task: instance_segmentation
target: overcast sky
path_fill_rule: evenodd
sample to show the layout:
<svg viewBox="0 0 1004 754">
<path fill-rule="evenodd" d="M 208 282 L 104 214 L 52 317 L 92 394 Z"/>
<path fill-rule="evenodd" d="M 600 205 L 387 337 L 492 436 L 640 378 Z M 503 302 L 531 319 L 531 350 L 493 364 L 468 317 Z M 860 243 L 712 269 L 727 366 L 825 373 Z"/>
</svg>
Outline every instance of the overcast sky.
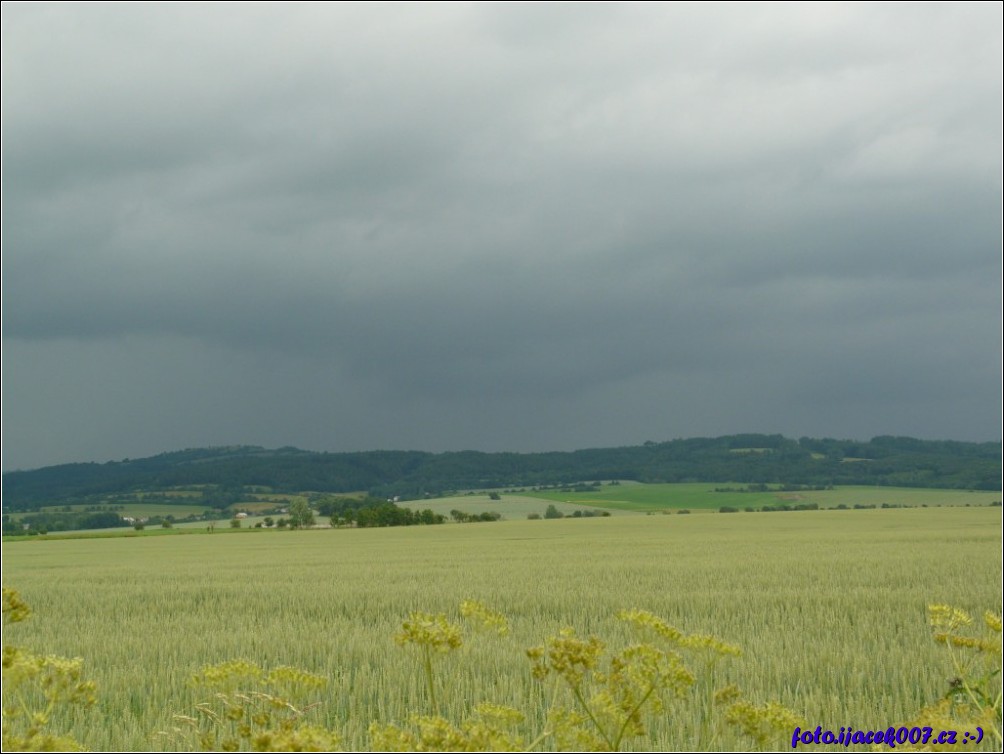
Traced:
<svg viewBox="0 0 1004 754">
<path fill-rule="evenodd" d="M 99 5 L 2 3 L 3 211 L 3 469 L 141 456 L 188 447 L 245 444 L 327 450 L 562 450 L 744 432 L 864 439 L 880 434 L 981 441 L 1001 439 L 1002 6 L 999 2 L 935 4 L 743 4 Z"/>
</svg>

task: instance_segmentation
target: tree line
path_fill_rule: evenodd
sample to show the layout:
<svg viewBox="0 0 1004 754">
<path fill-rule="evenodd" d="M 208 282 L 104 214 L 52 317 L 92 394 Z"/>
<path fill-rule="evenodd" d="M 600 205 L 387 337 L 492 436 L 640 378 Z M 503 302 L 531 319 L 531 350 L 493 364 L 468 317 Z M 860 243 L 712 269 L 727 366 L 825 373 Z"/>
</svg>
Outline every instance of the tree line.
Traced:
<svg viewBox="0 0 1004 754">
<path fill-rule="evenodd" d="M 695 438 L 645 443 L 638 446 L 588 449 L 570 452 L 522 453 L 375 451 L 348 453 L 320 453 L 289 448 L 271 450 L 255 447 L 197 449 L 106 463 L 69 464 L 2 474 L 4 511 L 25 511 L 48 505 L 97 500 L 133 490 L 212 485 L 218 492 L 216 506 L 227 504 L 238 491 L 254 486 L 280 492 L 342 493 L 364 489 L 377 499 L 419 499 L 458 490 L 572 484 L 595 480 L 629 479 L 647 483 L 688 482 L 823 486 L 852 484 L 999 490 L 1001 485 L 1001 442 L 928 441 L 904 437 L 881 436 L 865 441 L 746 434 L 709 438 Z"/>
</svg>

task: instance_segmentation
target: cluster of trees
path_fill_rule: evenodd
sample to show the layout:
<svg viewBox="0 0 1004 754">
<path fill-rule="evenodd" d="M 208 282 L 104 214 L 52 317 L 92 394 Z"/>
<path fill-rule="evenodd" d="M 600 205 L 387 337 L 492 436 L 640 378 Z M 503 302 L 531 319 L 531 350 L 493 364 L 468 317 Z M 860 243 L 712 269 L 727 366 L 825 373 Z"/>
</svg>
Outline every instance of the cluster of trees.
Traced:
<svg viewBox="0 0 1004 754">
<path fill-rule="evenodd" d="M 197 502 L 208 507 L 223 510 L 246 499 L 247 496 L 242 485 L 208 485 L 201 489 L 201 499 Z M 192 505 L 192 499 L 188 498 L 183 501 Z"/>
<path fill-rule="evenodd" d="M 390 502 L 386 502 L 376 507 L 359 509 L 356 513 L 355 523 L 356 527 L 377 527 L 444 524 L 447 517 L 435 513 L 430 509 L 415 511 L 400 507 Z"/>
<path fill-rule="evenodd" d="M 443 524 L 447 518 L 428 509 L 418 512 L 403 508 L 385 499 L 372 496 L 367 496 L 362 498 L 329 496 L 315 502 L 315 506 L 319 514 L 330 517 L 333 525 L 354 525 L 358 527 L 374 527 Z"/>
<path fill-rule="evenodd" d="M 6 514 L 3 518 L 3 526 L 4 530 L 13 529 L 19 529 L 26 530 L 30 533 L 45 533 L 51 531 L 64 531 L 121 527 L 127 527 L 131 524 L 123 519 L 118 513 L 110 511 L 78 512 L 52 511 L 23 515 L 17 523 Z"/>
<path fill-rule="evenodd" d="M 275 450 L 247 447 L 188 450 L 142 459 L 100 464 L 69 464 L 31 471 L 16 471 L 3 474 L 3 503 L 6 510 L 25 511 L 64 502 L 91 502 L 141 489 L 210 485 L 202 501 L 220 509 L 233 503 L 248 486 L 264 486 L 278 492 L 314 491 L 332 493 L 364 489 L 379 498 L 419 499 L 448 490 L 570 485 L 594 479 L 629 479 L 645 482 L 711 482 L 730 480 L 743 484 L 781 484 L 818 486 L 860 484 L 1000 490 L 1001 442 L 970 443 L 881 436 L 866 442 L 749 434 L 643 443 L 639 446 L 546 453 L 485 453 L 470 451 L 435 454 L 415 451 L 376 451 L 356 453 L 316 453 L 289 448 Z"/>
<path fill-rule="evenodd" d="M 502 519 L 501 513 L 491 511 L 487 511 L 480 513 L 466 513 L 456 509 L 450 511 L 451 518 L 458 523 L 486 522 L 497 521 Z"/>
<path fill-rule="evenodd" d="M 799 503 L 792 505 L 785 504 L 769 505 L 765 505 L 760 508 L 760 512 L 780 512 L 797 511 L 820 510 L 818 503 Z M 740 509 L 730 506 L 722 506 L 718 509 L 720 513 L 737 513 Z M 757 512 L 755 508 L 751 507 L 746 507 L 744 512 Z"/>
<path fill-rule="evenodd" d="M 602 511 L 578 509 L 574 511 L 568 516 L 558 510 L 554 504 L 550 504 L 546 509 L 543 518 L 548 519 L 558 519 L 568 517 L 576 518 L 591 517 L 608 517 L 611 515 L 609 511 Z M 527 519 L 536 520 L 542 517 L 538 514 L 529 514 Z"/>
<path fill-rule="evenodd" d="M 819 485 L 785 484 L 777 485 L 773 487 L 764 483 L 752 483 L 740 488 L 732 487 L 718 487 L 714 488 L 714 492 L 719 493 L 759 493 L 771 491 L 790 492 L 813 491 L 822 491 L 828 489 L 832 489 L 834 485 Z"/>
<path fill-rule="evenodd" d="M 333 521 L 340 520 L 344 522 L 353 522 L 358 511 L 365 508 L 373 508 L 387 503 L 387 499 L 368 496 L 362 498 L 353 497 L 327 496 L 315 500 L 314 507 L 320 515 L 330 517 Z"/>
<path fill-rule="evenodd" d="M 277 528 L 282 529 L 288 527 L 295 529 L 313 527 L 316 522 L 314 512 L 307 501 L 301 498 L 293 501 L 288 507 L 288 518 L 283 517 L 276 520 L 269 516 L 265 516 L 261 522 L 255 524 L 255 528 Z M 231 528 L 241 528 L 243 521 L 236 515 L 230 522 Z"/>
</svg>

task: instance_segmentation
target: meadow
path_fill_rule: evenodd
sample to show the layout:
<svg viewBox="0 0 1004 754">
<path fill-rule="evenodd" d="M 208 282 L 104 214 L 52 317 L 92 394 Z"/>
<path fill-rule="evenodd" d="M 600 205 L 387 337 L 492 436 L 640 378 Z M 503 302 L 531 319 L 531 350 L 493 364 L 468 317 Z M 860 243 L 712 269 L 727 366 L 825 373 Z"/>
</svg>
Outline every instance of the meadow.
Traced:
<svg viewBox="0 0 1004 754">
<path fill-rule="evenodd" d="M 461 600 L 475 599 L 510 618 L 510 636 L 474 636 L 439 662 L 445 716 L 460 721 L 479 700 L 511 705 L 529 713 L 529 728 L 540 730 L 550 690 L 532 677 L 525 652 L 567 626 L 617 645 L 629 642 L 630 632 L 614 615 L 623 608 L 648 609 L 684 631 L 710 633 L 743 649 L 743 656 L 721 665 L 723 680 L 734 681 L 757 701 L 775 700 L 803 716 L 814 727 L 878 729 L 910 720 L 920 707 L 943 694 L 952 670 L 926 623 L 928 603 L 948 603 L 981 615 L 985 609 L 1001 611 L 1001 517 L 999 507 L 933 507 L 884 510 L 818 511 L 764 515 L 629 516 L 379 529 L 331 529 L 159 537 L 20 541 L 4 543 L 4 585 L 16 588 L 35 611 L 32 619 L 5 629 L 5 641 L 46 653 L 85 658 L 86 676 L 98 683 L 98 706 L 53 721 L 89 748 L 100 750 L 170 750 L 176 743 L 156 733 L 171 728 L 173 713 L 189 713 L 206 695 L 187 681 L 203 665 L 241 657 L 268 667 L 291 665 L 330 678 L 315 721 L 340 731 L 346 749 L 367 749 L 369 722 L 401 723 L 429 706 L 418 656 L 411 647 L 397 647 L 392 638 L 412 609 L 455 616 Z M 681 704 L 660 715 L 649 738 L 628 742 L 638 750 L 681 749 L 694 744 L 700 725 L 691 708 Z M 712 748 L 748 748 L 748 741 L 717 738 Z"/>
</svg>

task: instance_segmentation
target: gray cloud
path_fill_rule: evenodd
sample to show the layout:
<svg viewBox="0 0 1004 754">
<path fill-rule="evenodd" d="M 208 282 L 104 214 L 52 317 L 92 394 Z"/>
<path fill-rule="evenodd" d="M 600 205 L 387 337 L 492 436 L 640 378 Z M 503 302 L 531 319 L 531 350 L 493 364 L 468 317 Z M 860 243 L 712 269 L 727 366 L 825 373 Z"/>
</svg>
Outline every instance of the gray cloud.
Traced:
<svg viewBox="0 0 1004 754">
<path fill-rule="evenodd" d="M 1000 437 L 1001 10 L 996 4 L 712 6 L 646 5 L 162 6 L 3 5 L 3 199 L 4 468 L 134 455 L 188 445 L 240 442 L 332 449 L 379 447 L 522 449 L 569 448 L 741 431 L 860 437 L 883 433 L 968 439 Z"/>
</svg>

